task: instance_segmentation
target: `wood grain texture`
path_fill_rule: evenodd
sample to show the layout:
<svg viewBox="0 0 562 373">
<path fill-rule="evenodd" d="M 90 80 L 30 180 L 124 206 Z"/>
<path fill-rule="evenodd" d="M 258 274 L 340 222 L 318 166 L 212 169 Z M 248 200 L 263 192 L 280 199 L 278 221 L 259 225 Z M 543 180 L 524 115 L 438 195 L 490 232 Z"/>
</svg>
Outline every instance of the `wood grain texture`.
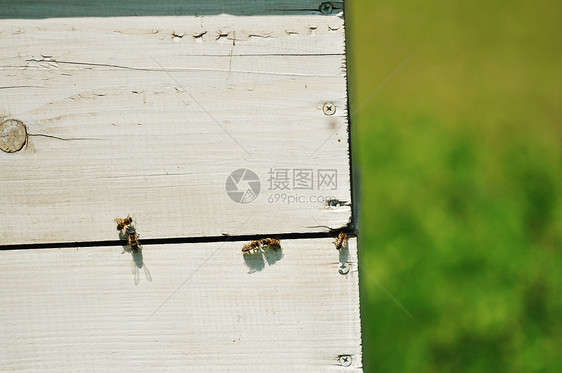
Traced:
<svg viewBox="0 0 562 373">
<path fill-rule="evenodd" d="M 282 252 L 245 260 L 240 252 L 241 242 L 145 246 L 142 252 L 145 266 L 150 270 L 152 282 L 148 282 L 141 268 L 139 285 L 135 286 L 130 264 L 132 258 L 130 252 L 121 253 L 121 247 L 0 251 L 0 369 L 35 371 L 158 371 L 243 372 L 252 371 L 275 372 L 361 371 L 360 329 L 356 239 L 349 240 L 349 253 L 340 257 L 330 238 L 322 239 L 282 241 Z M 338 355 L 351 355 L 353 365 L 344 368 L 338 364 Z M 349 262 L 351 270 L 345 275 L 338 273 L 339 260 Z"/>
<path fill-rule="evenodd" d="M 22 120 L 30 133 L 24 150 L 17 153 L 0 153 L 0 244 L 13 244 L 115 240 L 114 218 L 133 215 L 144 238 L 159 238 L 237 234 L 305 233 L 345 227 L 351 219 L 344 26 L 340 11 L 327 16 L 305 11 L 301 14 L 280 16 L 234 16 L 225 14 L 194 16 L 97 18 L 0 19 L 0 117 Z M 313 169 L 317 186 L 317 170 L 328 169 L 337 171 L 337 187 L 308 190 L 268 190 L 270 169 Z M 226 194 L 225 183 L 230 172 L 245 167 L 259 175 L 262 190 L 255 201 L 248 204 L 234 203 Z M 325 102 L 333 102 L 337 108 L 334 116 L 324 115 L 322 108 Z M 270 203 L 275 194 L 285 194 L 285 203 Z M 326 199 L 345 201 L 341 206 L 327 206 Z M 289 198 L 305 202 L 287 204 Z"/>
</svg>

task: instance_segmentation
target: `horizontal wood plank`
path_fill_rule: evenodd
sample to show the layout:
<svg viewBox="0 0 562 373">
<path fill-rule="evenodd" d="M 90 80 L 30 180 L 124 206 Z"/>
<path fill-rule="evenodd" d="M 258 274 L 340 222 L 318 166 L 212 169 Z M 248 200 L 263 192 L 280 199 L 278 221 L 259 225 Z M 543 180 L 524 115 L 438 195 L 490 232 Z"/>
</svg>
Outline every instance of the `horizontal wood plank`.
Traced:
<svg viewBox="0 0 562 373">
<path fill-rule="evenodd" d="M 242 242 L 144 246 L 141 259 L 117 247 L 0 251 L 0 335 L 0 366 L 2 370 L 49 371 L 55 370 L 76 371 L 162 371 L 241 372 L 245 371 L 286 372 L 361 371 L 360 328 L 356 239 L 350 239 L 348 248 L 339 253 L 330 239 L 282 240 L 282 251 L 246 257 L 241 254 Z M 341 275 L 338 270 L 341 261 L 349 264 L 349 273 Z M 341 355 L 351 356 L 350 367 L 342 367 Z M 151 281 L 148 281 L 143 265 L 149 270 Z M 134 279 L 136 270 L 139 275 L 138 286 Z"/>
<path fill-rule="evenodd" d="M 344 33 L 343 20 L 336 12 L 332 15 L 240 16 L 222 15 L 170 17 L 76 18 L 36 20 L 1 20 L 0 93 L 0 118 L 21 120 L 29 135 L 23 151 L 11 153 L 0 152 L 0 244 L 95 241 L 114 240 L 118 236 L 112 219 L 132 214 L 143 238 L 197 237 L 244 234 L 306 233 L 342 228 L 351 221 L 351 205 Z M 226 191 L 226 181 L 233 171 L 243 168 L 252 170 L 261 182 L 260 194 L 254 202 L 242 204 L 232 201 Z M 312 189 L 301 189 L 294 183 L 299 169 L 313 172 Z M 288 170 L 288 189 L 275 189 L 276 170 Z M 336 184 L 319 186 L 321 172 L 336 173 Z M 333 103 L 336 113 L 328 116 L 323 110 L 325 103 Z"/>
</svg>

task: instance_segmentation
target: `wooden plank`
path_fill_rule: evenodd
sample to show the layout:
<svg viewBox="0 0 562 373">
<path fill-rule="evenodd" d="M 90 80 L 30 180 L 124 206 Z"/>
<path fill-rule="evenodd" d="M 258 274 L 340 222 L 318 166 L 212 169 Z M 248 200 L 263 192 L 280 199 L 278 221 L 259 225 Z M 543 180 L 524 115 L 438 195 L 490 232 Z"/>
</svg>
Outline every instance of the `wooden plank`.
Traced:
<svg viewBox="0 0 562 373">
<path fill-rule="evenodd" d="M 208 15 L 225 13 L 229 14 L 246 16 L 251 15 L 259 15 L 317 14 L 321 13 L 322 4 L 329 3 L 334 11 L 341 11 L 343 7 L 343 1 L 330 1 L 326 2 L 315 0 L 278 0 L 274 1 L 254 0 L 207 0 L 203 1 L 185 0 L 160 0 L 156 2 L 149 0 L 122 0 L 117 2 L 112 0 L 99 0 L 95 1 L 77 0 L 47 0 L 35 1 L 3 0 L 0 9 L 0 18 L 43 18 L 66 17 L 106 17 L 129 16 L 159 16 L 182 15 Z"/>
<path fill-rule="evenodd" d="M 179 371 L 243 371 L 284 372 L 361 371 L 361 353 L 356 239 L 350 239 L 348 252 L 337 253 L 330 238 L 282 241 L 282 252 L 243 259 L 240 242 L 145 246 L 142 253 L 144 265 L 149 268 L 152 280 L 148 282 L 141 268 L 139 284 L 135 285 L 130 265 L 132 258 L 129 252 L 121 253 L 121 247 L 0 251 L 0 335 L 0 366 L 2 370 L 129 371 L 152 370 Z M 343 275 L 338 272 L 339 261 L 349 262 L 350 271 Z M 342 368 L 339 355 L 351 356 L 351 366 Z"/>
<path fill-rule="evenodd" d="M 0 117 L 19 120 L 26 125 L 29 136 L 23 151 L 13 153 L 0 152 L 0 244 L 96 241 L 113 240 L 118 237 L 112 219 L 132 214 L 143 238 L 197 237 L 243 234 L 308 233 L 342 228 L 351 221 L 351 206 L 344 33 L 342 14 L 327 15 L 304 14 L 283 16 L 239 16 L 223 15 L 167 17 L 79 18 L 35 20 L 1 20 L 0 91 Z M 230 173 L 243 167 L 254 171 L 261 183 L 260 195 L 250 204 L 233 203 L 224 187 Z M 270 172 L 289 170 L 290 183 L 294 182 L 293 172 L 310 169 L 314 176 L 313 189 L 297 189 L 293 183 L 288 190 L 273 190 Z M 337 175 L 337 184 L 318 186 L 320 172 L 328 170 Z M 325 115 L 323 108 L 328 101 L 337 109 L 334 115 Z"/>
</svg>

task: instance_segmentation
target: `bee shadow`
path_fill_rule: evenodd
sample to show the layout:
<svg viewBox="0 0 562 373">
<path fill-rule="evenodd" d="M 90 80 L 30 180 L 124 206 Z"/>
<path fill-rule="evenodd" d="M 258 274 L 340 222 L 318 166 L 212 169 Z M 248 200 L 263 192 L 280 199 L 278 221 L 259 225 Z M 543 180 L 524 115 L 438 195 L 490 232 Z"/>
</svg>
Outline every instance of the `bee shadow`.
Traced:
<svg viewBox="0 0 562 373">
<path fill-rule="evenodd" d="M 271 247 L 267 247 L 264 251 L 263 254 L 269 266 L 273 265 L 275 263 L 283 258 L 283 254 L 282 249 L 281 247 L 275 248 Z"/>
<path fill-rule="evenodd" d="M 263 270 L 265 267 L 265 263 L 264 258 L 261 252 L 262 251 L 258 251 L 250 253 L 244 253 L 243 256 L 245 263 L 245 264 L 249 270 L 248 274 L 254 273 Z"/>
<path fill-rule="evenodd" d="M 140 249 L 133 251 L 130 246 L 127 244 L 122 246 L 123 250 L 122 255 L 126 252 L 132 255 L 131 266 L 131 271 L 133 275 L 135 285 L 138 285 L 140 282 L 140 268 L 144 271 L 146 279 L 150 282 L 152 281 L 152 277 L 149 271 L 144 262 L 143 258 L 142 249 Z M 119 231 L 119 237 L 121 241 L 128 239 L 128 235 L 123 231 Z"/>
<path fill-rule="evenodd" d="M 347 241 L 341 248 L 339 251 L 339 264 L 348 263 L 349 257 L 349 249 Z"/>
<path fill-rule="evenodd" d="M 249 270 L 247 274 L 251 274 L 260 271 L 264 269 L 266 263 L 270 266 L 274 264 L 278 261 L 283 258 L 282 248 L 275 249 L 270 247 L 268 247 L 263 250 L 259 250 L 251 253 L 247 253 L 243 254 L 245 264 Z"/>
</svg>

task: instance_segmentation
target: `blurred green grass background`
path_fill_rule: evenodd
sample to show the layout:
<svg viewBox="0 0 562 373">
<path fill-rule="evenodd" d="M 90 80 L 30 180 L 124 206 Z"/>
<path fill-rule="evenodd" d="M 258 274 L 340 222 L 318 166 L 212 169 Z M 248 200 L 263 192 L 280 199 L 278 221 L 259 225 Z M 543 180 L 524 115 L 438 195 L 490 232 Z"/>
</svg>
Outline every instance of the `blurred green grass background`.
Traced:
<svg viewBox="0 0 562 373">
<path fill-rule="evenodd" d="M 562 41 L 561 15 L 562 1 L 490 1 L 454 2 L 347 0 L 346 19 L 352 126 L 356 160 L 362 171 L 362 195 L 360 221 L 361 290 L 364 360 L 365 372 L 562 372 L 562 296 L 561 254 L 562 238 L 562 100 L 560 72 Z M 414 321 L 395 304 L 366 272 L 376 278 L 413 315 Z"/>
</svg>

